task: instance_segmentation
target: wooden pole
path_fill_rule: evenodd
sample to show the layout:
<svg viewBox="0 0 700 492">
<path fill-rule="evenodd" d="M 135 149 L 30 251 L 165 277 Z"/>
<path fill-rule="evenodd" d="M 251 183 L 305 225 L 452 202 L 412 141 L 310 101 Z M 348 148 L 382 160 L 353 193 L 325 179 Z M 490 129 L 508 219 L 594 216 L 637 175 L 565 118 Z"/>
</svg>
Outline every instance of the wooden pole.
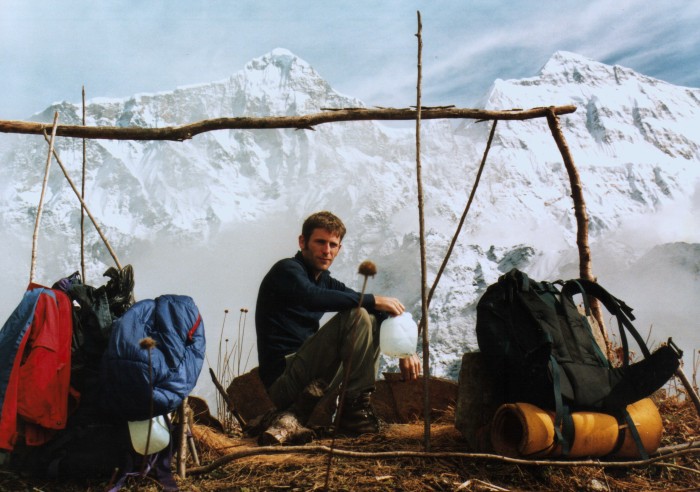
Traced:
<svg viewBox="0 0 700 492">
<path fill-rule="evenodd" d="M 368 277 L 376 275 L 376 267 L 371 263 L 371 272 L 363 271 L 363 266 L 366 262 L 362 263 L 359 273 L 364 277 L 363 284 L 355 314 L 351 328 L 351 350 L 346 359 L 342 361 L 343 371 L 343 376 L 340 389 L 340 393 L 338 397 L 338 404 L 333 421 L 333 427 L 331 443 L 330 447 L 331 451 L 328 456 L 325 479 L 325 483 L 324 490 L 329 490 L 330 479 L 332 467 L 333 451 L 334 450 L 344 407 L 347 387 L 352 366 L 352 358 L 355 350 L 356 342 L 357 327 L 361 316 L 361 308 L 367 285 Z"/>
<path fill-rule="evenodd" d="M 444 259 L 435 279 L 428 295 L 427 302 L 429 306 L 437 286 L 451 255 L 472 203 L 484 168 L 487 156 L 491 147 L 497 124 L 497 120 L 494 120 L 480 166 L 466 206 Z M 422 330 L 422 323 L 421 321 L 420 329 Z"/>
<path fill-rule="evenodd" d="M 86 165 L 86 139 L 82 138 L 82 169 L 81 192 L 81 199 L 82 197 L 81 205 L 80 228 L 80 258 L 81 270 L 83 282 L 86 282 L 85 263 L 85 240 L 84 236 L 85 230 L 84 223 L 85 225 L 85 208 L 83 204 L 85 197 Z M 85 86 L 82 86 L 82 123 L 85 128 L 86 125 Z"/>
<path fill-rule="evenodd" d="M 152 350 L 155 345 L 155 341 L 149 337 L 141 340 L 140 345 L 142 348 L 148 351 L 148 370 L 150 394 L 149 395 L 149 415 L 147 435 L 145 450 L 141 463 L 141 475 L 144 476 L 147 474 L 147 456 L 150 455 L 150 444 L 152 432 L 154 414 L 154 397 L 152 355 Z"/>
<path fill-rule="evenodd" d="M 233 402 L 226 392 L 226 391 L 221 384 L 218 379 L 212 368 L 210 366 L 209 370 L 210 376 L 220 396 L 226 404 L 228 409 L 236 419 L 240 426 L 241 430 L 245 429 L 247 424 L 246 423 L 236 408 Z"/>
<path fill-rule="evenodd" d="M 421 103 L 422 63 L 422 25 L 420 11 L 417 12 L 418 31 L 416 35 L 418 43 L 417 66 L 417 72 L 416 135 L 416 165 L 417 187 L 419 219 L 420 251 L 421 279 L 421 290 L 423 365 L 424 432 L 424 447 L 426 451 L 430 451 L 430 428 L 431 424 L 430 405 L 430 393 L 429 389 L 430 373 L 429 344 L 427 286 L 427 270 L 424 217 L 424 199 L 422 183 L 422 175 L 420 145 L 420 135 L 422 111 Z"/>
<path fill-rule="evenodd" d="M 201 465 L 193 433 L 194 425 L 192 412 L 187 409 L 185 409 L 187 421 L 187 439 L 189 447 L 189 452 L 192 456 L 195 466 L 200 466 Z"/>
<path fill-rule="evenodd" d="M 178 409 L 179 423 L 179 447 L 177 455 L 177 466 L 178 474 L 182 480 L 186 478 L 187 443 L 187 416 L 186 414 L 187 400 L 186 396 Z"/>
<path fill-rule="evenodd" d="M 40 227 L 42 211 L 43 211 L 43 203 L 47 186 L 52 156 L 54 149 L 54 141 L 57 129 L 58 112 L 55 112 L 52 128 L 51 136 L 48 140 L 49 146 L 41 192 L 37 211 L 34 230 L 29 281 L 30 285 L 33 282 L 35 273 L 38 244 L 38 234 Z"/>
<path fill-rule="evenodd" d="M 88 216 L 91 220 L 95 228 L 100 236 L 113 259 L 118 269 L 122 271 L 122 266 L 119 261 L 109 242 L 103 233 L 80 194 L 68 173 L 55 149 L 52 149 L 55 157 L 65 177 Z M 48 136 L 44 134 L 45 139 L 48 141 Z"/>
<path fill-rule="evenodd" d="M 700 416 L 700 398 L 687 377 L 682 368 L 679 366 L 676 371 L 675 374 L 681 381 L 686 391 L 688 396 L 694 404 L 698 416 Z"/>
<path fill-rule="evenodd" d="M 579 273 L 581 278 L 592 281 L 597 281 L 592 272 L 590 250 L 588 240 L 588 218 L 582 190 L 582 184 L 567 143 L 561 130 L 558 116 L 552 108 L 549 108 L 546 116 L 549 127 L 562 156 L 569 178 L 577 227 L 577 243 L 579 254 Z M 612 348 L 606 330 L 601 306 L 596 298 L 590 297 L 589 302 L 592 313 L 598 324 L 600 331 L 605 343 L 608 359 L 612 359 Z"/>
<path fill-rule="evenodd" d="M 77 138 L 125 140 L 159 140 L 184 141 L 202 133 L 218 130 L 245 129 L 277 129 L 282 128 L 309 129 L 318 124 L 347 121 L 388 120 L 416 120 L 418 109 L 375 108 L 371 109 L 361 108 L 329 109 L 324 108 L 323 112 L 300 116 L 260 117 L 236 117 L 211 119 L 180 126 L 157 128 L 121 127 L 87 127 L 79 125 L 58 125 L 57 136 Z M 551 110 L 557 115 L 573 113 L 577 108 L 572 105 L 548 108 L 541 107 L 524 110 L 517 109 L 500 111 L 446 107 L 421 107 L 421 119 L 466 119 L 489 120 L 525 120 L 545 117 Z M 0 133 L 34 134 L 39 135 L 51 128 L 51 124 L 8 120 L 0 120 Z"/>
</svg>

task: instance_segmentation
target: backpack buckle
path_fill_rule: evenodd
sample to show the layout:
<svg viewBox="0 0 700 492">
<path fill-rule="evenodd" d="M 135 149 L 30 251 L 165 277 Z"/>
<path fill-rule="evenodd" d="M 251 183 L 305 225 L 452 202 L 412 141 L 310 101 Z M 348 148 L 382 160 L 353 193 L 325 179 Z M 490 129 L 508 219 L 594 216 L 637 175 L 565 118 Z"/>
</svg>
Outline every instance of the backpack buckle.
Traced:
<svg viewBox="0 0 700 492">
<path fill-rule="evenodd" d="M 674 352 L 680 360 L 683 356 L 683 352 L 673 341 L 671 337 L 668 338 L 667 344 Z"/>
</svg>

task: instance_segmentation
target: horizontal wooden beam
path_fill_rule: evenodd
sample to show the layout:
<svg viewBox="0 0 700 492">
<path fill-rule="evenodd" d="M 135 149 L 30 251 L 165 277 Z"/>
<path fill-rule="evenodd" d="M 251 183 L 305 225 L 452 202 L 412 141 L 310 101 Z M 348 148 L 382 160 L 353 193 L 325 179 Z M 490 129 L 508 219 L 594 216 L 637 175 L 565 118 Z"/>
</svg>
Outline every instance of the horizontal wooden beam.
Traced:
<svg viewBox="0 0 700 492">
<path fill-rule="evenodd" d="M 256 117 L 233 117 L 209 119 L 186 125 L 158 128 L 64 125 L 57 125 L 56 136 L 76 138 L 126 140 L 159 140 L 184 141 L 202 133 L 218 130 L 245 129 L 277 129 L 281 128 L 310 129 L 319 124 L 347 121 L 376 120 L 416 120 L 417 111 L 413 109 L 374 108 L 370 109 L 358 108 L 324 110 L 323 112 L 300 116 Z M 548 112 L 558 115 L 576 112 L 576 106 L 570 105 L 555 107 L 541 107 L 524 110 L 516 109 L 501 111 L 495 111 L 475 109 L 463 109 L 451 107 L 421 108 L 421 119 L 466 119 L 489 120 L 524 120 L 536 118 L 546 118 Z M 0 120 L 0 133 L 34 134 L 41 135 L 52 128 L 51 123 L 42 123 L 8 120 Z"/>
</svg>

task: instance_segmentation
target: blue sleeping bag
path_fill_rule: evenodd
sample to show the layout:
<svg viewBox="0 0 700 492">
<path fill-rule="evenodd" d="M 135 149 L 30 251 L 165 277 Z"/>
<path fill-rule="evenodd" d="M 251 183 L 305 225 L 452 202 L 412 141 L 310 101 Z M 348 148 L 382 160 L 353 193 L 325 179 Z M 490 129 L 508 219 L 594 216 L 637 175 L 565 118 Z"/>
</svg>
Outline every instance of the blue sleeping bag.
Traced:
<svg viewBox="0 0 700 492">
<path fill-rule="evenodd" d="M 195 386 L 200 373 L 205 355 L 205 341 L 204 326 L 198 309 L 189 296 L 164 295 L 152 300 L 138 301 L 113 323 L 111 337 L 100 366 L 100 405 L 107 414 L 128 420 L 142 420 L 174 411 Z M 147 337 L 153 338 L 155 346 L 150 349 L 141 347 L 141 341 Z M 151 414 L 151 386 L 153 390 L 153 409 Z M 151 368 L 149 377 L 149 351 L 151 360 Z"/>
</svg>

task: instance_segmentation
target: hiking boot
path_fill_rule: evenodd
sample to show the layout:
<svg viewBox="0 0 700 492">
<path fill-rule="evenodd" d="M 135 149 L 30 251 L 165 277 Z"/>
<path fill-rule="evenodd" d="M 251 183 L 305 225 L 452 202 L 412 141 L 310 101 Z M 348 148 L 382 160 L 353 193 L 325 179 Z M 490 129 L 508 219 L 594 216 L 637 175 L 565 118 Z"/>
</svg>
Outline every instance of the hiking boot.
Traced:
<svg viewBox="0 0 700 492">
<path fill-rule="evenodd" d="M 258 441 L 259 445 L 264 446 L 287 444 L 297 445 L 309 443 L 314 439 L 315 435 L 313 431 L 300 424 L 296 416 L 292 413 L 288 411 L 274 413 L 270 415 L 271 421 L 265 431 L 260 434 Z"/>
<path fill-rule="evenodd" d="M 342 412 L 338 428 L 338 432 L 342 434 L 359 435 L 359 434 L 378 433 L 380 425 L 379 420 L 375 414 L 370 401 L 371 392 L 365 392 L 356 398 L 345 403 Z"/>
<path fill-rule="evenodd" d="M 322 379 L 317 379 L 309 383 L 288 410 L 295 414 L 297 418 L 302 425 L 307 425 L 307 423 L 317 405 L 326 392 L 328 385 Z"/>
</svg>

